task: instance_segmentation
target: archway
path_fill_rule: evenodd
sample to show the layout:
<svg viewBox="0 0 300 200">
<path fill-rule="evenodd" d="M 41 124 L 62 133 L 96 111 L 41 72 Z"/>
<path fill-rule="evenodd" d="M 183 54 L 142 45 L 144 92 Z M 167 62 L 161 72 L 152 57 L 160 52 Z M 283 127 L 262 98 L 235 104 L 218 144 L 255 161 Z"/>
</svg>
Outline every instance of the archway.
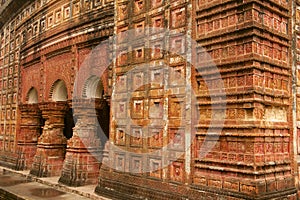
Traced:
<svg viewBox="0 0 300 200">
<path fill-rule="evenodd" d="M 17 150 L 17 154 L 16 169 L 21 170 L 29 169 L 32 165 L 37 148 L 38 139 L 42 133 L 42 128 L 44 125 L 45 120 L 43 118 L 40 111 L 38 103 L 38 94 L 37 90 L 33 87 L 31 87 L 26 96 L 26 103 L 19 104 L 20 116 L 20 130 L 17 137 L 18 139 L 17 143 L 18 145 Z"/>
<path fill-rule="evenodd" d="M 99 77 L 95 76 L 92 76 L 85 82 L 83 90 L 83 95 L 81 95 L 85 98 L 99 98 L 99 99 L 103 98 L 104 88 L 103 90 L 103 85 Z"/>
<path fill-rule="evenodd" d="M 74 131 L 74 135 L 68 142 L 68 146 L 66 152 L 66 157 L 64 167 L 59 182 L 71 186 L 77 186 L 97 183 L 99 170 L 101 165 L 102 156 L 104 153 L 104 146 L 108 139 L 109 127 L 109 108 L 108 104 L 104 98 L 104 88 L 100 78 L 96 76 L 92 76 L 84 82 L 82 90 L 81 98 L 74 98 L 72 102 L 72 106 L 76 120 Z M 90 159 L 78 159 L 83 157 Z M 71 165 L 70 163 L 76 163 Z"/>
<path fill-rule="evenodd" d="M 68 93 L 67 88 L 64 81 L 60 80 L 57 80 L 53 85 L 51 89 L 52 99 L 52 101 L 59 102 L 68 100 Z M 63 133 L 66 138 L 69 139 L 73 136 L 73 129 L 75 125 L 74 119 L 73 117 L 73 113 L 71 108 L 69 108 L 65 115 L 64 120 L 64 126 Z"/>
<path fill-rule="evenodd" d="M 31 87 L 31 88 L 28 92 L 26 98 L 27 105 L 28 104 L 38 104 L 39 102 L 38 97 L 38 93 L 36 88 L 35 87 Z M 45 119 L 43 118 L 41 114 L 39 114 L 40 121 L 39 119 L 40 128 L 39 130 L 40 136 L 42 133 L 42 127 L 43 127 L 45 123 Z"/>
<path fill-rule="evenodd" d="M 72 111 L 69 106 L 67 101 L 68 99 L 68 93 L 66 85 L 63 80 L 56 80 L 53 84 L 50 90 L 49 97 L 49 102 L 43 102 L 39 103 L 39 107 L 45 120 L 45 124 L 41 135 L 38 140 L 37 150 L 32 167 L 30 173 L 40 177 L 57 176 L 61 174 L 61 170 L 63 167 L 63 162 L 64 162 L 67 144 L 67 140 L 73 136 L 73 131 L 74 123 Z M 46 170 L 46 166 L 51 166 L 55 162 L 56 166 Z"/>
<path fill-rule="evenodd" d="M 104 98 L 104 88 L 102 82 L 99 77 L 98 77 L 94 75 L 87 79 L 84 85 L 82 97 L 88 99 L 97 99 L 101 101 L 101 104 L 104 104 L 101 109 L 96 109 L 97 115 L 97 119 L 100 126 L 97 131 L 97 134 L 101 141 L 103 147 L 109 137 L 109 123 L 110 109 L 108 104 Z"/>
<path fill-rule="evenodd" d="M 34 104 L 38 103 L 38 94 L 37 90 L 33 87 L 28 91 L 26 100 L 28 104 Z"/>
<path fill-rule="evenodd" d="M 64 81 L 60 80 L 57 80 L 53 85 L 50 92 L 51 92 L 52 101 L 58 102 L 59 101 L 67 101 L 68 97 L 67 89 Z"/>
</svg>

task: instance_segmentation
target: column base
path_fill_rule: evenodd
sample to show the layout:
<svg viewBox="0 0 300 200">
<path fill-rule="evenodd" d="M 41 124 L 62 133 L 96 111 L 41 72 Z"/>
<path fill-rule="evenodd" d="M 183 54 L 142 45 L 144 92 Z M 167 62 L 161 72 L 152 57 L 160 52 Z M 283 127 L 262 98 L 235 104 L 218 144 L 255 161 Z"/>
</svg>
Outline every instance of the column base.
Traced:
<svg viewBox="0 0 300 200">
<path fill-rule="evenodd" d="M 34 175 L 38 177 L 47 177 L 60 176 L 63 165 L 64 157 L 65 147 L 55 148 L 40 148 L 38 147 L 31 170 L 30 169 L 30 174 Z"/>
<path fill-rule="evenodd" d="M 96 184 L 98 181 L 99 172 L 101 155 L 100 156 L 100 151 L 90 152 L 73 152 L 69 151 L 71 152 L 67 152 L 61 176 L 59 180 L 59 182 L 66 185 L 75 187 L 92 184 Z"/>
<path fill-rule="evenodd" d="M 17 154 L 18 154 L 17 162 L 16 166 L 16 170 L 23 170 L 30 169 L 33 163 L 34 157 L 36 153 L 37 148 L 37 144 L 35 143 L 31 144 L 18 144 Z"/>
</svg>

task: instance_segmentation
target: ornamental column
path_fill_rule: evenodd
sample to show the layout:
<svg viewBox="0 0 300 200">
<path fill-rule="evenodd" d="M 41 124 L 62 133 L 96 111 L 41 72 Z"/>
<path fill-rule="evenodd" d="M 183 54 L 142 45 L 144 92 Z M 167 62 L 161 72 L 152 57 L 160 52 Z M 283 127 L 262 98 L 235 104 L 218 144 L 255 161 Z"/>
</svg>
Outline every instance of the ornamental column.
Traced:
<svg viewBox="0 0 300 200">
<path fill-rule="evenodd" d="M 29 174 L 35 175 L 39 177 L 45 177 L 56 176 L 60 175 L 65 155 L 65 151 L 67 142 L 67 138 L 63 135 L 64 123 L 64 119 L 68 106 L 66 102 L 49 102 L 40 104 L 39 107 L 42 112 L 42 117 L 46 120 L 43 129 L 42 135 L 38 139 L 37 151 L 34 160 L 32 168 Z"/>
<path fill-rule="evenodd" d="M 90 184 L 96 184 L 99 173 L 100 162 L 102 158 L 102 148 L 100 139 L 96 131 L 101 129 L 97 120 L 97 110 L 101 110 L 105 102 L 104 100 L 86 99 L 76 99 L 78 100 L 73 100 L 72 105 L 74 114 L 77 120 L 76 124 L 73 130 L 73 137 L 68 141 L 67 145 L 66 158 L 64 162 L 62 174 L 58 182 L 71 186 L 80 186 Z"/>
<path fill-rule="evenodd" d="M 19 170 L 24 170 L 30 168 L 33 162 L 34 155 L 36 154 L 37 145 L 38 137 L 40 136 L 41 130 L 41 118 L 42 120 L 41 112 L 38 106 L 38 104 L 21 104 L 19 106 L 21 117 L 20 127 L 20 131 L 18 135 L 18 142 L 17 153 L 18 155 L 16 169 Z"/>
</svg>

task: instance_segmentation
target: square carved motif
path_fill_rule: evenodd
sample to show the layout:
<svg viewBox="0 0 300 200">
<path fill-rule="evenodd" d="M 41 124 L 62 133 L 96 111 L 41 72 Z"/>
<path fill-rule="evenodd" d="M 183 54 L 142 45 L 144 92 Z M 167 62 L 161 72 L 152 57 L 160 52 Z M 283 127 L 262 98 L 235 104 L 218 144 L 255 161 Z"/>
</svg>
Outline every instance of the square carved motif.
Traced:
<svg viewBox="0 0 300 200">
<path fill-rule="evenodd" d="M 70 18 L 70 12 L 71 14 L 70 10 L 70 7 L 69 6 L 65 6 L 64 9 L 64 19 Z"/>
<path fill-rule="evenodd" d="M 60 22 L 62 17 L 61 10 L 60 8 L 59 10 L 55 11 L 55 23 L 59 23 Z"/>
<path fill-rule="evenodd" d="M 118 5 L 118 16 L 119 20 L 123 20 L 127 18 L 128 16 L 128 3 L 124 4 L 122 4 Z"/>
<path fill-rule="evenodd" d="M 119 92 L 123 92 L 127 91 L 127 76 L 125 75 L 119 75 L 121 76 L 117 76 L 116 85 L 116 90 Z"/>
<path fill-rule="evenodd" d="M 123 26 L 125 27 L 119 27 L 118 29 L 118 33 L 117 40 L 118 38 L 118 43 L 122 43 L 127 42 L 128 38 L 128 31 L 127 33 L 128 29 L 128 26 Z"/>
<path fill-rule="evenodd" d="M 163 43 L 161 42 L 153 42 L 153 44 L 151 44 L 151 59 L 161 59 L 163 56 Z"/>
<path fill-rule="evenodd" d="M 138 90 L 143 89 L 144 83 L 144 73 L 142 72 L 137 72 L 139 73 L 134 73 L 133 76 L 133 89 L 132 87 L 133 91 L 134 91 Z"/>
<path fill-rule="evenodd" d="M 127 51 L 123 51 L 122 53 L 121 51 L 118 57 L 118 62 L 119 66 L 126 65 L 128 61 L 128 52 Z"/>
<path fill-rule="evenodd" d="M 115 162 L 115 169 L 117 169 L 119 171 L 125 171 L 125 156 L 122 154 L 115 154 L 115 160 L 114 158 Z"/>
<path fill-rule="evenodd" d="M 181 54 L 185 53 L 185 40 L 183 36 L 178 36 L 176 37 L 172 37 L 170 42 L 170 46 L 171 54 Z"/>
<path fill-rule="evenodd" d="M 137 37 L 140 36 L 144 36 L 145 21 L 140 21 L 142 22 L 135 23 L 134 26 L 135 30 L 135 34 Z"/>
<path fill-rule="evenodd" d="M 73 2 L 73 15 L 76 15 L 80 13 L 80 3 L 78 0 L 77 2 Z"/>
<path fill-rule="evenodd" d="M 145 52 L 145 51 L 144 47 L 138 47 L 134 49 L 133 54 L 133 58 L 135 62 L 140 62 L 144 60 Z"/>
<path fill-rule="evenodd" d="M 130 144 L 131 146 L 142 147 L 143 143 L 143 133 L 141 129 L 139 128 L 132 128 L 130 138 Z"/>
<path fill-rule="evenodd" d="M 160 16 L 156 16 L 151 19 L 151 23 L 153 24 L 151 24 L 154 29 L 154 31 L 158 31 L 162 28 L 164 27 L 164 19 L 163 15 L 158 15 Z M 157 29 L 157 30 L 155 29 L 156 27 Z"/>
<path fill-rule="evenodd" d="M 163 145 L 163 129 L 161 128 L 151 128 L 149 129 L 148 142 L 148 147 L 151 148 L 161 148 Z"/>
<path fill-rule="evenodd" d="M 116 102 L 116 117 L 119 118 L 126 118 L 127 114 L 125 113 L 127 113 L 127 109 L 126 102 Z"/>
<path fill-rule="evenodd" d="M 150 100 L 149 111 L 149 117 L 152 118 L 162 118 L 163 116 L 163 109 L 164 111 L 163 103 L 163 99 L 152 99 Z"/>
<path fill-rule="evenodd" d="M 53 17 L 53 13 L 49 15 L 48 14 L 48 18 L 47 22 L 48 20 L 47 26 L 48 28 L 52 26 L 54 21 Z"/>
<path fill-rule="evenodd" d="M 134 12 L 137 13 L 144 11 L 145 5 L 145 4 L 144 0 L 135 0 L 134 3 Z"/>
<path fill-rule="evenodd" d="M 142 159 L 143 158 L 134 156 L 131 158 L 130 169 L 131 171 L 129 172 L 136 173 L 140 173 L 138 174 L 142 173 Z"/>
<path fill-rule="evenodd" d="M 159 180 L 162 176 L 160 175 L 162 175 L 161 172 L 162 172 L 161 168 L 162 166 L 161 159 L 151 158 L 149 158 L 149 159 L 148 163 L 149 161 L 148 167 L 149 165 L 149 175 L 152 177 L 159 178 Z"/>
<path fill-rule="evenodd" d="M 89 10 L 91 8 L 91 4 L 90 0 L 84 0 L 83 5 L 83 6 L 85 10 Z"/>
<path fill-rule="evenodd" d="M 144 111 L 144 101 L 142 100 L 133 100 L 132 104 L 131 113 L 132 118 L 143 118 L 144 114 L 143 115 Z"/>
<path fill-rule="evenodd" d="M 100 6 L 102 4 L 102 0 L 94 0 L 94 5 L 96 6 Z"/>
<path fill-rule="evenodd" d="M 170 85 L 174 86 L 177 85 L 183 85 L 185 82 L 185 68 L 182 64 L 182 66 L 178 66 L 170 68 L 170 74 L 169 79 L 170 79 L 169 81 Z"/>
<path fill-rule="evenodd" d="M 182 182 L 184 177 L 184 166 L 183 162 L 172 162 L 170 166 L 170 179 L 173 181 L 178 182 Z"/>
<path fill-rule="evenodd" d="M 157 70 L 152 70 L 151 73 L 151 83 L 152 87 L 161 87 L 163 83 L 163 79 L 164 75 L 163 70 L 159 69 L 155 69 Z"/>
<path fill-rule="evenodd" d="M 185 25 L 186 21 L 186 9 L 184 8 L 178 8 L 180 9 L 173 10 L 171 13 L 171 22 L 172 28 L 177 28 Z"/>
<path fill-rule="evenodd" d="M 184 129 L 182 128 L 170 128 L 169 131 L 169 140 L 170 148 L 178 150 L 184 150 L 185 142 L 184 135 L 185 137 L 184 133 Z"/>
<path fill-rule="evenodd" d="M 44 19 L 43 18 L 40 22 L 40 31 L 44 31 L 46 27 L 46 20 Z"/>
<path fill-rule="evenodd" d="M 175 98 L 171 98 L 169 104 L 169 117 L 172 118 L 181 118 L 185 117 L 182 115 L 184 114 L 183 111 L 183 101 L 178 100 L 180 99 Z"/>
<path fill-rule="evenodd" d="M 125 145 L 125 141 L 126 143 L 125 139 L 126 137 L 125 128 L 121 127 L 122 128 L 118 128 L 116 129 L 115 138 L 115 143 L 118 145 Z"/>
</svg>

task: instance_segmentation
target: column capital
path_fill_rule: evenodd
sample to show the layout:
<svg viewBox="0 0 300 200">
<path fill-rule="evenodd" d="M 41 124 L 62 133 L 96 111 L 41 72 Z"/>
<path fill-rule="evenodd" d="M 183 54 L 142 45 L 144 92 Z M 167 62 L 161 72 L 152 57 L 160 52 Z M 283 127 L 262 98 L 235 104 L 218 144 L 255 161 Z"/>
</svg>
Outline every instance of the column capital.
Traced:
<svg viewBox="0 0 300 200">
<path fill-rule="evenodd" d="M 74 115 L 78 115 L 76 116 L 83 115 L 88 116 L 97 115 L 97 110 L 99 110 L 103 109 L 106 103 L 107 102 L 103 99 L 74 99 L 72 102 L 72 106 Z"/>
<path fill-rule="evenodd" d="M 26 115 L 26 113 L 31 114 L 37 113 L 37 115 L 40 111 L 39 106 L 38 104 L 19 104 L 19 106 L 18 106 L 20 110 L 20 112 L 23 114 L 20 116 Z"/>
<path fill-rule="evenodd" d="M 65 115 L 66 111 L 70 108 L 69 107 L 67 103 L 68 102 L 44 102 L 39 104 L 39 108 L 41 111 L 44 118 L 49 118 L 49 116 L 56 116 Z"/>
</svg>

